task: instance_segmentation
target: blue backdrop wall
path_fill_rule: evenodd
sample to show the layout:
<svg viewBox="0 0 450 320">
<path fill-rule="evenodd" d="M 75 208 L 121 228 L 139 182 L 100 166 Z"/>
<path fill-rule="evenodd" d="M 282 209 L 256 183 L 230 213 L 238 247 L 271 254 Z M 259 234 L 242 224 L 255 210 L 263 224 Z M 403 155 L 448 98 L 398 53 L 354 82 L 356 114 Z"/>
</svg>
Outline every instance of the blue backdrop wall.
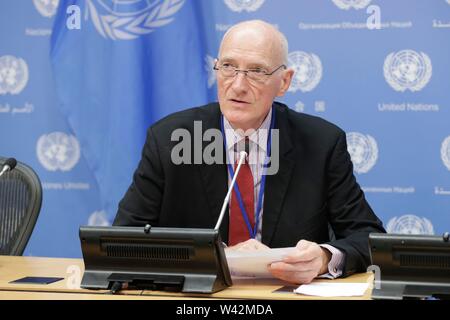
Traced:
<svg viewBox="0 0 450 320">
<path fill-rule="evenodd" d="M 249 19 L 264 19 L 286 34 L 289 41 L 289 64 L 297 71 L 290 90 L 281 100 L 298 111 L 320 116 L 337 124 L 347 132 L 348 145 L 357 177 L 370 203 L 390 232 L 439 234 L 450 229 L 450 0 L 144 0 L 136 1 L 114 0 L 2 0 L 0 7 L 0 155 L 14 157 L 32 166 L 41 178 L 44 192 L 42 210 L 25 255 L 79 257 L 78 226 L 83 225 L 109 225 L 114 218 L 118 202 L 128 186 L 139 158 L 147 127 L 165 115 L 217 99 L 212 65 L 222 36 L 232 24 Z"/>
</svg>

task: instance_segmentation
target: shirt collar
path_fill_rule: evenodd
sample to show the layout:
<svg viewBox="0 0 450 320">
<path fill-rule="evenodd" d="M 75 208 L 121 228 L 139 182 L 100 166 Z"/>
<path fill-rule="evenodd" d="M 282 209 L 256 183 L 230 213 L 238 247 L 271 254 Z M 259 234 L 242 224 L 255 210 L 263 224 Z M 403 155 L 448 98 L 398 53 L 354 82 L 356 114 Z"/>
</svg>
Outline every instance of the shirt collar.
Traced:
<svg viewBox="0 0 450 320">
<path fill-rule="evenodd" d="M 265 151 L 267 151 L 267 142 L 270 126 L 272 115 L 272 107 L 266 117 L 259 128 L 256 130 L 248 137 L 250 141 L 256 144 Z M 240 132 L 234 130 L 228 120 L 223 116 L 224 121 L 224 125 L 226 144 L 229 152 L 234 146 L 234 144 L 240 142 L 245 136 L 240 135 Z"/>
</svg>

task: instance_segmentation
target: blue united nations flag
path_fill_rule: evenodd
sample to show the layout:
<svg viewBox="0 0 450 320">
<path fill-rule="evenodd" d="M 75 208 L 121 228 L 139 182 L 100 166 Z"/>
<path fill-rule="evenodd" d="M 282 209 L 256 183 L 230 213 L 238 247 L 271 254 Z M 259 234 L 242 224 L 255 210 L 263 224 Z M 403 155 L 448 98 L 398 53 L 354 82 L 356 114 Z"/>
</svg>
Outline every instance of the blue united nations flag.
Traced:
<svg viewBox="0 0 450 320">
<path fill-rule="evenodd" d="M 99 186 L 103 208 L 110 220 L 114 217 L 118 203 L 131 181 L 131 176 L 137 165 L 145 138 L 146 129 L 151 123 L 172 112 L 202 104 L 215 98 L 214 89 L 210 89 L 212 83 L 205 68 L 205 57 L 212 52 L 216 52 L 217 48 L 208 48 L 206 41 L 207 33 L 215 30 L 202 19 L 203 12 L 208 12 L 209 1 L 205 2 L 178 0 L 61 0 L 56 16 L 52 37 L 51 58 L 61 109 L 80 144 L 81 154 L 86 160 Z M 80 29 L 70 30 L 65 26 L 69 15 L 66 11 L 70 5 L 78 6 L 80 14 Z"/>
</svg>

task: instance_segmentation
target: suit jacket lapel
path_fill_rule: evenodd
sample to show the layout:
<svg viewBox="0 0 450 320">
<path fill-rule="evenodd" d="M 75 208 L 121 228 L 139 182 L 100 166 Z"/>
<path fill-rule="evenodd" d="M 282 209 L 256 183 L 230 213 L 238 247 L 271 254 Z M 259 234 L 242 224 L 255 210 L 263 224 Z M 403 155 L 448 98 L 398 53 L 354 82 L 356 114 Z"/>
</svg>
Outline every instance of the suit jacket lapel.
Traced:
<svg viewBox="0 0 450 320">
<path fill-rule="evenodd" d="M 286 107 L 281 107 L 275 104 L 275 128 L 279 130 L 279 169 L 277 173 L 266 177 L 266 183 L 264 195 L 262 235 L 262 242 L 267 245 L 270 246 L 281 212 L 285 197 L 295 164 L 295 161 L 291 158 L 289 154 L 293 147 L 289 131 L 290 130 L 287 115 Z"/>
<path fill-rule="evenodd" d="M 221 207 L 227 191 L 228 181 L 227 170 L 225 162 L 225 158 L 226 154 L 223 148 L 223 164 L 211 164 L 213 165 L 202 164 L 198 166 L 204 187 L 205 196 L 209 206 L 209 213 L 212 222 L 211 229 L 214 228 L 220 213 Z M 219 105 L 216 103 L 210 105 L 211 111 L 211 115 L 204 119 L 198 119 L 203 121 L 202 127 L 203 133 L 207 130 L 212 128 L 220 130 L 220 114 L 221 116 Z M 223 242 L 228 242 L 228 232 L 229 216 L 226 211 L 220 229 L 220 234 Z M 202 151 L 211 142 L 207 141 L 203 141 L 203 146 Z"/>
</svg>

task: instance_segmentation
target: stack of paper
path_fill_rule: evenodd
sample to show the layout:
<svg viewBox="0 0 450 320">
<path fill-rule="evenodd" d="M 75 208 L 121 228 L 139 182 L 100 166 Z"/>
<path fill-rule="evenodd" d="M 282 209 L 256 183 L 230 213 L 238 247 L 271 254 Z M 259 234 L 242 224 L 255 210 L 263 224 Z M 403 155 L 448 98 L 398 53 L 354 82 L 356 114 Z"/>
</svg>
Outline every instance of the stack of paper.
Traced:
<svg viewBox="0 0 450 320">
<path fill-rule="evenodd" d="M 263 278 L 273 278 L 267 268 L 271 263 L 280 261 L 293 250 L 296 248 L 277 248 L 273 249 L 254 251 L 246 251 L 232 250 L 226 251 L 226 256 L 230 272 L 232 276 L 242 277 Z"/>
<path fill-rule="evenodd" d="M 351 283 L 329 282 L 314 282 L 310 284 L 301 285 L 293 292 L 300 294 L 315 296 L 326 297 L 342 297 L 359 296 L 363 296 L 369 285 L 369 283 Z"/>
</svg>

